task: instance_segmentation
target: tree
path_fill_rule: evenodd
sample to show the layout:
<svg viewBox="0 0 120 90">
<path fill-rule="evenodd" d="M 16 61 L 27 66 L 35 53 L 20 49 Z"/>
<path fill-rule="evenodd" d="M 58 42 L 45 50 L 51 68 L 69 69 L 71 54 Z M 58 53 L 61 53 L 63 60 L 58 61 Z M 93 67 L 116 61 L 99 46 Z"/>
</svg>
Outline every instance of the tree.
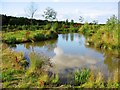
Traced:
<svg viewBox="0 0 120 90">
<path fill-rule="evenodd" d="M 72 18 L 71 23 L 72 26 L 74 24 L 74 20 Z"/>
<path fill-rule="evenodd" d="M 93 24 L 95 25 L 98 24 L 98 20 L 93 20 Z"/>
<path fill-rule="evenodd" d="M 33 19 L 35 14 L 38 9 L 34 2 L 31 2 L 30 5 L 25 11 L 27 15 L 27 16 L 31 18 L 31 22 L 32 24 L 32 19 Z"/>
<path fill-rule="evenodd" d="M 99 20 L 93 20 L 91 24 L 92 24 L 92 29 L 96 29 L 97 31 L 98 26 L 99 28 L 98 21 Z"/>
<path fill-rule="evenodd" d="M 66 24 L 67 26 L 68 24 L 68 20 L 67 18 L 65 22 Z"/>
<path fill-rule="evenodd" d="M 112 16 L 107 20 L 107 24 L 110 25 L 114 24 L 114 25 L 118 23 L 118 20 L 116 16 L 114 15 Z"/>
<path fill-rule="evenodd" d="M 46 20 L 50 20 L 51 21 L 56 19 L 57 13 L 57 12 L 52 9 L 53 8 L 47 7 L 45 10 L 43 15 L 42 15 Z"/>
<path fill-rule="evenodd" d="M 84 21 L 84 18 L 81 16 L 80 15 L 79 20 L 81 23 Z"/>
<path fill-rule="evenodd" d="M 118 25 L 118 20 L 116 16 L 114 15 L 112 16 L 108 19 L 106 23 L 107 25 L 107 30 L 109 33 L 108 32 L 108 37 L 113 37 L 113 34 L 111 34 L 115 31 L 113 30 L 117 30 L 116 27 L 117 23 Z"/>
</svg>

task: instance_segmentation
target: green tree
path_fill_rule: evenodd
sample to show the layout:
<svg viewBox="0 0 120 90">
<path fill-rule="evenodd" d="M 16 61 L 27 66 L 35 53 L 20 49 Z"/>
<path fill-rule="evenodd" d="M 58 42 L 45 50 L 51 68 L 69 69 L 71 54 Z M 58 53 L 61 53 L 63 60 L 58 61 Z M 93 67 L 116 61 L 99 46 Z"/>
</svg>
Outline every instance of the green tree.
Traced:
<svg viewBox="0 0 120 90">
<path fill-rule="evenodd" d="M 80 15 L 79 20 L 81 23 L 84 21 L 84 18 L 81 16 Z"/>
<path fill-rule="evenodd" d="M 53 8 L 47 7 L 45 10 L 43 15 L 42 15 L 46 20 L 50 20 L 51 21 L 56 19 L 57 13 L 57 12 L 52 9 Z"/>
<path fill-rule="evenodd" d="M 65 22 L 66 24 L 67 26 L 68 24 L 68 20 L 67 18 Z"/>
<path fill-rule="evenodd" d="M 118 20 L 116 16 L 114 15 L 112 16 L 108 19 L 106 23 L 107 24 L 106 27 L 107 25 L 108 37 L 113 37 L 113 34 L 111 34 L 115 31 L 113 30 L 116 30 L 116 25 L 118 24 Z"/>
<path fill-rule="evenodd" d="M 93 24 L 95 25 L 98 24 L 98 20 L 93 20 Z"/>
<path fill-rule="evenodd" d="M 72 26 L 74 24 L 74 20 L 72 18 L 71 23 Z"/>
<path fill-rule="evenodd" d="M 116 16 L 114 15 L 110 17 L 107 21 L 108 22 L 106 22 L 108 26 L 109 26 L 112 30 L 114 27 L 118 22 L 118 20 Z"/>
<path fill-rule="evenodd" d="M 57 31 L 58 27 L 58 22 L 56 22 L 52 25 L 51 30 L 56 31 Z"/>
</svg>

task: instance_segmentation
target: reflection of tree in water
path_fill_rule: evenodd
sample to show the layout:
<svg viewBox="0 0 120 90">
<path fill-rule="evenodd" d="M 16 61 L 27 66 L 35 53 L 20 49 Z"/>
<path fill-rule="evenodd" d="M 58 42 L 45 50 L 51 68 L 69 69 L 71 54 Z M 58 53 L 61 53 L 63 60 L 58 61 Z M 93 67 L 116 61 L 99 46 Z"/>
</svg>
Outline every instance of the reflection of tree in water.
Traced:
<svg viewBox="0 0 120 90">
<path fill-rule="evenodd" d="M 82 35 L 80 34 L 75 34 L 74 37 L 76 36 L 78 38 L 79 42 L 80 45 L 84 44 L 84 41 L 82 39 Z"/>
<path fill-rule="evenodd" d="M 46 47 L 48 51 L 53 51 L 56 46 L 57 48 L 56 42 L 57 44 L 57 40 L 53 40 L 51 41 L 45 42 L 45 46 L 43 47 Z"/>
<path fill-rule="evenodd" d="M 79 39 L 80 39 L 82 35 L 81 34 L 77 34 Z"/>
<path fill-rule="evenodd" d="M 84 43 L 83 42 L 82 39 L 82 35 L 77 33 L 69 33 L 71 34 L 65 33 L 67 34 L 62 34 L 62 39 L 68 41 L 69 37 L 71 41 L 74 41 L 76 37 L 77 40 L 78 39 L 80 44 Z"/>
<path fill-rule="evenodd" d="M 69 36 L 70 35 L 66 34 L 65 33 L 66 41 L 68 41 Z"/>
<path fill-rule="evenodd" d="M 17 47 L 16 44 L 11 44 L 8 46 L 15 49 Z"/>
<path fill-rule="evenodd" d="M 108 66 L 109 72 L 112 72 L 118 68 L 118 64 L 119 60 L 116 58 L 111 57 L 110 55 L 106 55 L 104 60 L 104 64 L 106 64 Z"/>
<path fill-rule="evenodd" d="M 29 43 L 25 43 L 24 46 L 26 49 L 30 49 L 30 44 Z"/>
<path fill-rule="evenodd" d="M 49 50 L 47 51 L 49 51 L 53 50 L 56 46 L 57 40 L 46 40 L 48 41 L 43 41 L 31 43 L 24 43 L 24 47 L 27 49 L 31 49 L 29 48 L 32 47 L 32 51 L 34 51 L 34 48 L 37 47 L 43 47 L 43 46 Z"/>
<path fill-rule="evenodd" d="M 70 33 L 70 37 L 71 41 L 74 41 L 74 33 Z"/>
<path fill-rule="evenodd" d="M 65 39 L 65 34 L 62 34 L 62 37 L 64 41 Z"/>
<path fill-rule="evenodd" d="M 120 60 L 120 59 L 116 57 L 117 55 L 116 51 L 117 52 L 116 50 L 110 50 L 112 51 L 107 50 L 103 50 L 99 48 L 95 48 L 95 47 L 91 45 L 91 46 L 86 45 L 87 48 L 91 48 L 95 50 L 95 51 L 103 54 L 104 52 L 104 63 L 108 68 L 109 72 L 115 72 L 113 71 L 117 69 L 119 64 L 118 64 Z"/>
<path fill-rule="evenodd" d="M 63 41 L 64 40 L 68 41 L 69 36 L 67 32 L 66 34 L 62 34 Z"/>
</svg>

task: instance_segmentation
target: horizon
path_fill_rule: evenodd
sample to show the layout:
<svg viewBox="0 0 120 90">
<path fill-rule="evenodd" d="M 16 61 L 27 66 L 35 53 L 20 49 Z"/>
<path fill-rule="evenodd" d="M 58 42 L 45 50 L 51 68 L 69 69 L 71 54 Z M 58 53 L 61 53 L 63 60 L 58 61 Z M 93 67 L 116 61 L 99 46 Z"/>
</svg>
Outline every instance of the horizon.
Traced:
<svg viewBox="0 0 120 90">
<path fill-rule="evenodd" d="M 117 16 L 118 18 L 118 2 L 58 2 L 60 1 L 54 2 L 56 1 L 52 2 L 53 1 L 49 2 L 35 2 L 37 1 L 34 2 L 36 6 L 38 9 L 35 14 L 34 17 L 34 19 L 41 20 L 45 20 L 42 16 L 43 13 L 46 8 L 49 7 L 53 8 L 57 13 L 57 17 L 58 21 L 66 21 L 64 20 L 68 19 L 70 23 L 71 20 L 74 20 L 74 22 L 79 22 L 77 23 L 81 22 L 79 20 L 79 16 L 82 16 L 84 18 L 84 22 L 83 22 L 84 24 L 87 20 L 90 24 L 93 20 L 98 20 L 98 23 L 101 24 L 105 24 L 108 18 L 109 18 L 113 15 Z M 2 10 L 1 9 L 0 14 L 2 14 L 8 16 L 23 17 L 28 18 L 25 12 L 25 10 L 30 4 L 30 2 L 11 2 L 15 0 L 7 0 L 9 1 L 3 0 L 0 6 L 0 7 Z"/>
</svg>

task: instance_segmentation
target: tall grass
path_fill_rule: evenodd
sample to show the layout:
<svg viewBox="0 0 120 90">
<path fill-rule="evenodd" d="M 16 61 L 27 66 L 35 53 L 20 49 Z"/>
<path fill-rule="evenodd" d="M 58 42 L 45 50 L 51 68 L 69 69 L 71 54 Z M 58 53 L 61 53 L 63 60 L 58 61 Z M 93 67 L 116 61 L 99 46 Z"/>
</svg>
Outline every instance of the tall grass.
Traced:
<svg viewBox="0 0 120 90">
<path fill-rule="evenodd" d="M 54 39 L 58 37 L 58 34 L 56 32 L 52 31 L 48 31 L 44 30 L 43 32 L 43 30 L 39 30 L 31 31 L 22 30 L 22 31 L 11 32 L 7 32 L 3 33 L 2 37 L 2 41 L 8 44 L 22 43 L 25 42 L 40 41 L 51 39 Z"/>
<path fill-rule="evenodd" d="M 118 21 L 117 17 L 113 16 L 109 18 L 105 25 L 101 25 L 95 24 L 91 25 L 86 22 L 83 26 L 80 27 L 79 32 L 83 33 L 86 38 L 86 42 L 89 43 L 89 46 L 95 46 L 93 47 L 98 48 L 106 51 L 107 50 L 109 52 L 116 50 L 120 49 L 119 48 L 118 39 L 118 32 L 119 34 L 118 29 Z"/>
</svg>

